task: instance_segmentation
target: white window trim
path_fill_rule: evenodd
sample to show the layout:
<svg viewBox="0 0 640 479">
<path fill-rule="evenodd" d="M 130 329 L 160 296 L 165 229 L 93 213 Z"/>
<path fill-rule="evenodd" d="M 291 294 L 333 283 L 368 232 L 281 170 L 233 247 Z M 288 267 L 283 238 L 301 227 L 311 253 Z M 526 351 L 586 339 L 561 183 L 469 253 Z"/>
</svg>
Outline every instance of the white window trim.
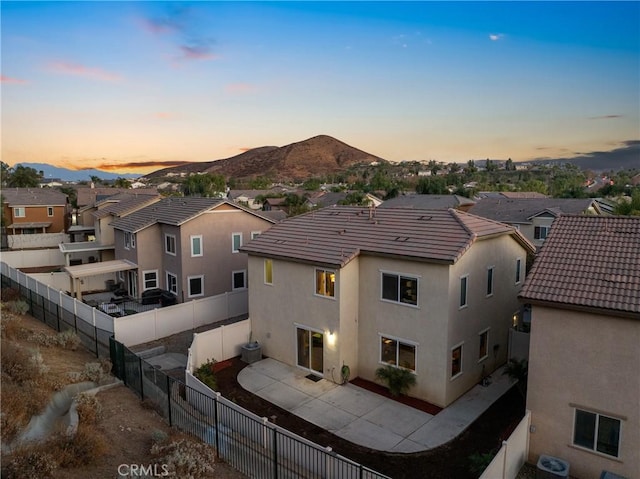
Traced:
<svg viewBox="0 0 640 479">
<path fill-rule="evenodd" d="M 240 232 L 235 232 L 233 233 L 232 234 L 232 253 L 239 253 L 239 248 L 242 247 L 243 243 L 243 234 Z M 239 246 L 236 250 L 235 245 L 235 238 L 239 236 Z"/>
<path fill-rule="evenodd" d="M 273 259 L 269 258 L 265 258 L 263 262 L 263 276 L 264 284 L 269 285 L 273 285 L 273 273 L 274 275 Z M 271 282 L 267 282 L 267 262 L 271 262 Z"/>
<path fill-rule="evenodd" d="M 379 297 L 381 301 L 393 304 L 419 309 L 420 299 L 419 295 L 421 275 L 410 273 L 403 273 L 395 271 L 385 270 L 379 270 L 380 276 L 380 292 Z M 400 301 L 400 281 L 402 277 L 409 279 L 412 279 L 416 281 L 416 304 L 407 303 Z M 385 274 L 389 275 L 393 275 L 398 277 L 398 301 L 394 301 L 383 297 L 383 277 Z"/>
<path fill-rule="evenodd" d="M 522 281 L 522 259 L 523 258 L 520 257 L 516 258 L 516 279 L 515 284 L 517 285 L 521 283 Z"/>
<path fill-rule="evenodd" d="M 487 335 L 486 348 L 486 352 L 485 356 L 481 357 L 478 358 L 478 363 L 484 362 L 489 356 L 489 340 L 490 336 L 489 332 L 491 328 L 489 327 L 488 327 L 478 333 L 478 338 L 479 338 L 484 334 L 486 333 Z M 479 347 L 479 342 L 478 345 Z"/>
<path fill-rule="evenodd" d="M 164 239 L 164 245 L 165 253 L 174 256 L 178 255 L 177 254 L 177 243 L 176 236 L 171 234 L 166 234 L 165 232 Z M 176 251 L 172 252 L 168 251 L 167 246 L 167 239 L 169 238 L 173 238 L 173 244 Z"/>
<path fill-rule="evenodd" d="M 466 275 L 461 275 L 459 279 L 459 291 L 458 298 L 459 310 L 467 308 L 469 304 L 468 298 L 469 294 L 469 274 L 464 274 Z M 460 304 L 462 289 L 462 280 L 465 279 L 465 295 L 464 300 L 465 300 L 464 304 Z"/>
<path fill-rule="evenodd" d="M 395 368 L 402 369 L 406 370 L 416 375 L 418 371 L 418 354 L 419 344 L 418 342 L 402 338 L 392 335 L 378 332 L 378 364 L 385 366 L 390 366 Z M 399 351 L 399 347 L 396 348 L 396 364 L 390 364 L 386 362 L 382 361 L 382 337 L 394 340 L 398 343 L 402 343 L 411 346 L 415 347 L 415 356 L 414 360 L 416 369 L 414 370 L 408 369 L 398 365 Z"/>
<path fill-rule="evenodd" d="M 464 358 L 464 341 L 457 344 L 450 348 L 450 352 L 449 356 L 450 362 L 449 361 L 450 366 L 449 370 L 450 378 L 450 382 L 456 379 L 464 374 L 463 362 Z M 460 355 L 460 370 L 456 375 L 451 376 L 452 365 L 453 359 L 452 355 L 453 351 L 458 348 L 462 349 L 461 350 Z"/>
<path fill-rule="evenodd" d="M 205 295 L 204 275 L 193 275 L 187 277 L 187 284 L 188 296 L 189 298 L 202 297 Z M 198 278 L 202 279 L 201 280 L 201 288 L 202 292 L 198 294 L 191 294 L 191 281 L 192 279 L 196 279 Z"/>
<path fill-rule="evenodd" d="M 247 289 L 247 271 L 246 269 L 244 270 L 238 270 L 232 271 L 231 277 L 232 287 L 232 291 L 236 291 L 245 290 Z M 243 273 L 244 283 L 243 287 L 237 288 L 236 288 L 234 282 L 235 284 L 234 278 L 236 273 Z"/>
<path fill-rule="evenodd" d="M 136 247 L 136 234 L 134 233 L 130 233 L 130 244 L 132 249 L 135 249 Z"/>
<path fill-rule="evenodd" d="M 251 231 L 250 236 L 251 241 L 261 234 L 261 231 Z"/>
<path fill-rule="evenodd" d="M 143 283 L 143 291 L 149 290 L 150 289 L 154 289 L 159 287 L 158 272 L 157 268 L 156 270 L 146 270 L 142 271 Z M 146 281 L 145 275 L 148 273 L 154 273 L 155 275 L 155 286 L 149 287 L 146 286 L 147 279 Z"/>
<path fill-rule="evenodd" d="M 54 215 L 54 207 L 50 206 L 48 206 L 47 209 L 47 216 L 49 217 L 53 217 Z"/>
<path fill-rule="evenodd" d="M 178 276 L 175 274 L 171 272 L 165 270 L 165 276 L 166 286 L 167 290 L 177 295 L 178 289 Z M 176 279 L 175 280 L 175 290 L 174 292 L 171 288 L 171 283 L 169 280 L 169 276 L 171 276 Z"/>
<path fill-rule="evenodd" d="M 124 242 L 124 248 L 125 250 L 129 250 L 130 248 L 130 233 L 126 231 L 124 233 L 123 244 Z"/>
<path fill-rule="evenodd" d="M 540 241 L 545 241 L 550 231 L 550 226 L 544 225 L 538 225 L 534 226 L 534 239 Z M 535 236 L 536 230 L 537 228 L 539 232 L 545 231 L 544 236 L 545 237 L 537 237 Z"/>
<path fill-rule="evenodd" d="M 616 460 L 620 460 L 620 455 L 622 448 L 622 433 L 624 418 L 611 414 L 599 412 L 582 406 L 570 405 L 573 409 L 573 421 L 571 433 L 570 447 L 605 458 Z M 618 456 L 615 456 L 596 450 L 597 445 L 599 421 L 599 416 L 602 416 L 619 421 L 620 425 L 618 440 Z M 588 413 L 596 415 L 596 425 L 594 433 L 594 448 L 592 449 L 574 443 L 575 437 L 576 415 L 578 410 Z"/>
<path fill-rule="evenodd" d="M 203 255 L 203 235 L 191 235 L 190 237 L 191 257 L 202 257 Z M 195 255 L 194 250 L 194 239 L 195 239 L 197 238 L 199 239 L 200 249 L 200 253 Z"/>
<path fill-rule="evenodd" d="M 337 273 L 335 270 L 318 267 L 313 267 L 314 296 L 327 299 L 334 300 L 335 302 L 337 291 L 336 292 L 337 285 Z M 318 286 L 317 283 L 317 271 L 322 271 L 326 274 L 327 273 L 332 273 L 335 275 L 334 294 L 333 296 L 326 295 L 317 293 Z"/>
<path fill-rule="evenodd" d="M 491 292 L 487 294 L 486 295 L 487 298 L 491 297 L 494 295 L 495 275 L 495 265 L 492 265 L 487 267 L 487 279 L 488 281 L 489 275 L 489 271 L 491 270 L 492 271 L 491 276 Z M 487 286 L 487 290 L 489 285 L 487 281 Z M 467 285 L 467 290 L 468 288 L 468 283 Z"/>
<path fill-rule="evenodd" d="M 15 218 L 25 218 L 26 216 L 26 208 L 24 207 L 14 207 L 13 210 L 13 214 Z M 19 214 L 20 211 L 23 214 Z"/>
</svg>

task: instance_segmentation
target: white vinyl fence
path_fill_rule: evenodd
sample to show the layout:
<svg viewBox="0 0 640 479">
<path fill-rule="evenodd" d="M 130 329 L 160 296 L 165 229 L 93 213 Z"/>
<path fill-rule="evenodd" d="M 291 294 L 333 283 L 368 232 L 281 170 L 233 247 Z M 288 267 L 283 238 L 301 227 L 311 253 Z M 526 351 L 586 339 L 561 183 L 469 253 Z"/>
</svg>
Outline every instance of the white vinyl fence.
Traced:
<svg viewBox="0 0 640 479">
<path fill-rule="evenodd" d="M 16 269 L 21 268 L 49 266 L 61 266 L 65 264 L 64 254 L 57 247 L 54 249 L 30 250 L 24 250 L 2 251 L 1 256 L 2 262 Z"/>
<path fill-rule="evenodd" d="M 241 355 L 243 345 L 249 341 L 251 332 L 251 324 L 250 319 L 249 319 L 227 325 L 223 325 L 217 328 L 201 333 L 194 334 L 193 340 L 188 352 L 187 370 L 191 373 L 198 367 L 210 359 L 218 361 L 223 361 Z"/>
<path fill-rule="evenodd" d="M 70 241 L 70 235 L 63 233 L 39 233 L 36 234 L 7 235 L 8 247 L 15 250 L 20 249 L 49 248 L 55 247 L 57 248 L 60 243 L 65 243 Z"/>
<path fill-rule="evenodd" d="M 504 441 L 500 449 L 490 464 L 479 478 L 481 479 L 515 479 L 527 459 L 529 450 L 529 432 L 531 416 L 531 412 L 527 410 L 523 419 L 515 429 L 508 440 Z"/>
</svg>

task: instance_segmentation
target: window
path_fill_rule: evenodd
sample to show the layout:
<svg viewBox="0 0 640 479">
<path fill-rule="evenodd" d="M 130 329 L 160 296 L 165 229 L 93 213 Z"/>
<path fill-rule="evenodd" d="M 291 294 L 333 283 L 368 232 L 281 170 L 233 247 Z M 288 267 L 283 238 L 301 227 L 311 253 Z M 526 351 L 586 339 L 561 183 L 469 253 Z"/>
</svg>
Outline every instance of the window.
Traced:
<svg viewBox="0 0 640 479">
<path fill-rule="evenodd" d="M 618 457 L 619 453 L 619 448 L 621 421 L 617 419 L 600 414 L 578 409 L 575 409 L 575 415 L 573 445 L 585 448 L 611 456 Z"/>
<path fill-rule="evenodd" d="M 478 361 L 482 361 L 488 357 L 488 335 L 489 329 L 479 333 L 479 348 Z"/>
<path fill-rule="evenodd" d="M 131 233 L 130 244 L 131 242 L 131 247 L 135 249 L 136 245 L 136 235 L 135 233 Z"/>
<path fill-rule="evenodd" d="M 49 217 L 53 217 L 54 215 L 54 208 L 52 207 L 47 207 L 47 216 Z"/>
<path fill-rule="evenodd" d="M 145 290 L 156 288 L 158 287 L 158 274 L 157 269 L 153 271 L 143 271 L 144 289 Z"/>
<path fill-rule="evenodd" d="M 245 289 L 247 288 L 246 281 L 246 270 L 239 271 L 232 271 L 232 290 Z"/>
<path fill-rule="evenodd" d="M 542 240 L 546 239 L 547 236 L 549 231 L 549 227 L 547 226 L 535 226 L 534 229 L 534 239 Z"/>
<path fill-rule="evenodd" d="M 390 273 L 382 273 L 382 299 L 384 300 L 413 305 L 417 305 L 418 303 L 417 297 L 418 293 L 418 278 Z"/>
<path fill-rule="evenodd" d="M 168 272 L 166 272 L 166 286 L 167 290 L 177 295 L 178 288 L 177 287 L 177 276 L 172 273 Z"/>
<path fill-rule="evenodd" d="M 415 372 L 416 370 L 416 344 L 406 340 L 403 340 L 387 336 L 381 336 L 380 351 L 380 362 L 405 369 Z"/>
<path fill-rule="evenodd" d="M 232 252 L 234 253 L 238 253 L 240 248 L 242 245 L 242 233 L 233 233 L 232 236 Z"/>
<path fill-rule="evenodd" d="M 202 245 L 202 235 L 198 235 L 196 236 L 192 236 L 190 237 L 191 241 L 191 255 L 192 257 L 196 257 L 203 256 Z"/>
<path fill-rule="evenodd" d="M 273 261 L 270 259 L 265 259 L 264 262 L 264 280 L 265 284 L 273 284 Z"/>
<path fill-rule="evenodd" d="M 187 278 L 188 284 L 188 297 L 204 296 L 204 278 L 203 274 L 198 276 L 190 276 Z"/>
<path fill-rule="evenodd" d="M 170 235 L 166 234 L 165 237 L 165 251 L 167 254 L 176 255 L 176 238 L 174 235 Z"/>
<path fill-rule="evenodd" d="M 466 307 L 467 305 L 467 291 L 468 277 L 467 275 L 460 277 L 460 305 L 459 303 L 460 308 Z"/>
<path fill-rule="evenodd" d="M 494 271 L 494 267 L 492 266 L 487 269 L 487 282 L 486 295 L 488 296 L 492 296 L 493 294 L 493 287 Z"/>
<path fill-rule="evenodd" d="M 13 209 L 15 218 L 22 218 L 26 217 L 26 212 L 24 207 L 17 207 Z"/>
<path fill-rule="evenodd" d="M 250 235 L 251 240 L 255 239 L 255 238 L 261 234 L 261 231 L 252 231 Z"/>
<path fill-rule="evenodd" d="M 462 344 L 461 344 L 451 349 L 451 379 L 455 378 L 462 374 L 462 352 L 463 348 Z"/>
<path fill-rule="evenodd" d="M 522 260 L 519 258 L 517 258 L 516 261 L 516 272 L 515 279 L 516 279 L 515 283 L 518 284 L 520 283 L 521 279 L 521 266 Z"/>
<path fill-rule="evenodd" d="M 315 271 L 316 280 L 315 291 L 317 295 L 329 297 L 335 297 L 335 272 L 333 271 L 317 269 Z"/>
<path fill-rule="evenodd" d="M 135 235 L 134 233 L 124 232 L 124 245 L 125 249 L 135 248 Z"/>
</svg>

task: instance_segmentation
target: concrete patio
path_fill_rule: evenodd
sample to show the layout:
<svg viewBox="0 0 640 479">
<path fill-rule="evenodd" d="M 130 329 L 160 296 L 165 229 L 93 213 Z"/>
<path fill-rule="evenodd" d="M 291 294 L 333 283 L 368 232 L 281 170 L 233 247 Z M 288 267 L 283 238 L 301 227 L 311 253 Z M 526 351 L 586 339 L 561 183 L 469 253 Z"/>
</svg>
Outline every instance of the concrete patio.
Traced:
<svg viewBox="0 0 640 479">
<path fill-rule="evenodd" d="M 476 386 L 440 413 L 432 415 L 351 384 L 339 385 L 324 379 L 316 382 L 306 377 L 307 372 L 268 358 L 245 367 L 238 375 L 238 381 L 243 388 L 278 406 L 351 442 L 376 450 L 401 453 L 411 453 L 429 450 L 444 444 L 455 438 L 467 428 L 514 384 L 500 369 L 492 373 L 490 386 Z"/>
</svg>

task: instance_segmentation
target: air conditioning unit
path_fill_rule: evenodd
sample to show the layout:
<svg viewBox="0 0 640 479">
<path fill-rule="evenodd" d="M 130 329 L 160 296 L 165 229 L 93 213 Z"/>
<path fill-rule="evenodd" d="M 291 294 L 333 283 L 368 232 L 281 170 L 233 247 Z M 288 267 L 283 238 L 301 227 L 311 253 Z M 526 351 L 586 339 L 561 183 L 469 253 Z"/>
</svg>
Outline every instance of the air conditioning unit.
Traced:
<svg viewBox="0 0 640 479">
<path fill-rule="evenodd" d="M 569 478 L 569 463 L 561 459 L 545 455 L 541 455 L 538 460 L 536 474 L 536 479 L 548 479 Z"/>
</svg>

